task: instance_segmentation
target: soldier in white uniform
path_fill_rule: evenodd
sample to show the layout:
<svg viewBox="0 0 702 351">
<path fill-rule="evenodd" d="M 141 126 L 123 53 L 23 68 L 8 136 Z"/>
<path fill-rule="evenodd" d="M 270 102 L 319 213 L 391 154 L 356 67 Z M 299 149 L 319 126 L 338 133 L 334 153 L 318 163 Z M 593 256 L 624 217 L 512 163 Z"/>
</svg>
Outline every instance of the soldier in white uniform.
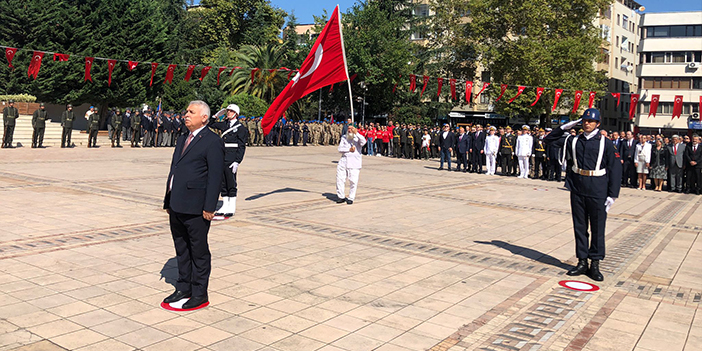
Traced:
<svg viewBox="0 0 702 351">
<path fill-rule="evenodd" d="M 519 168 L 520 171 L 519 178 L 528 179 L 529 173 L 529 159 L 532 153 L 533 147 L 533 137 L 527 132 L 530 130 L 529 126 L 525 125 L 522 128 L 524 132 L 517 139 L 516 144 L 516 148 L 515 152 L 518 158 Z"/>
<path fill-rule="evenodd" d="M 484 154 L 486 155 L 487 169 L 487 175 L 495 175 L 497 154 L 499 152 L 500 144 L 500 138 L 495 135 L 496 129 L 493 125 L 489 129 L 489 134 L 486 138 L 484 150 Z"/>
<path fill-rule="evenodd" d="M 341 139 L 338 150 L 342 155 L 338 163 L 337 170 L 337 203 L 341 203 L 345 202 L 350 205 L 355 198 L 360 171 L 362 164 L 362 159 L 361 150 L 366 143 L 366 139 L 358 133 L 355 127 L 350 125 L 345 135 Z M 350 184 L 349 196 L 345 198 L 345 185 L 347 178 Z"/>
</svg>

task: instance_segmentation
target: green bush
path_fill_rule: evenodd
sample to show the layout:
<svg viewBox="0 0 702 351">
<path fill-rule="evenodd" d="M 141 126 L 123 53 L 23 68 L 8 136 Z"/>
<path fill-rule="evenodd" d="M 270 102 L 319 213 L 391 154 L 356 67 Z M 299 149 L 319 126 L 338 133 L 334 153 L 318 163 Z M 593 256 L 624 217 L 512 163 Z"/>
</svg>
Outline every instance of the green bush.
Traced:
<svg viewBox="0 0 702 351">
<path fill-rule="evenodd" d="M 35 102 L 37 98 L 34 96 L 27 94 L 18 94 L 14 95 L 0 95 L 0 101 L 4 101 L 13 100 L 16 102 Z"/>
<path fill-rule="evenodd" d="M 240 115 L 248 117 L 262 117 L 266 112 L 269 106 L 265 101 L 259 98 L 249 94 L 238 94 L 225 98 L 222 108 L 224 108 L 230 104 L 235 104 L 239 106 L 240 110 Z M 212 113 L 216 113 L 216 111 L 212 111 Z"/>
</svg>

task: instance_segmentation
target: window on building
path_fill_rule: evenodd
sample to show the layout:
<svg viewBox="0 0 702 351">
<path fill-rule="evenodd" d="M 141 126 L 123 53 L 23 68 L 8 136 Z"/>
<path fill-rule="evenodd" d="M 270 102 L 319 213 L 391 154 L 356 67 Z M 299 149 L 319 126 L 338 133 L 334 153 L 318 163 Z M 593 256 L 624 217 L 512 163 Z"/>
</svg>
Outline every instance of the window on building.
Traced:
<svg viewBox="0 0 702 351">
<path fill-rule="evenodd" d="M 672 62 L 675 63 L 683 63 L 685 62 L 686 54 L 685 52 L 673 52 L 672 55 Z"/>
<path fill-rule="evenodd" d="M 622 27 L 628 30 L 629 29 L 629 25 L 628 16 L 624 15 L 622 15 Z"/>
<path fill-rule="evenodd" d="M 682 37 L 686 36 L 686 26 L 671 26 L 670 32 L 670 36 L 673 37 Z"/>
<path fill-rule="evenodd" d="M 486 105 L 490 103 L 490 97 L 488 96 L 489 95 L 484 93 L 480 95 L 480 104 L 486 104 Z"/>
<path fill-rule="evenodd" d="M 481 74 L 481 78 L 482 82 L 491 82 L 491 75 L 489 71 L 483 71 Z"/>
<path fill-rule="evenodd" d="M 651 54 L 652 60 L 651 62 L 654 63 L 664 63 L 665 61 L 665 53 L 661 52 L 655 52 Z"/>
<path fill-rule="evenodd" d="M 616 38 L 615 42 L 617 47 L 619 47 L 619 36 L 616 36 Z"/>
<path fill-rule="evenodd" d="M 624 51 L 629 51 L 629 45 L 628 38 L 626 36 L 622 36 L 621 47 Z"/>
<path fill-rule="evenodd" d="M 618 67 L 619 65 L 618 60 L 620 59 L 616 58 L 615 59 L 615 67 Z"/>
<path fill-rule="evenodd" d="M 642 114 L 648 114 L 650 109 L 650 102 L 644 102 L 640 104 L 642 105 L 641 106 Z"/>
<path fill-rule="evenodd" d="M 617 25 L 620 25 L 620 14 L 617 14 Z"/>
<path fill-rule="evenodd" d="M 698 90 L 702 89 L 702 78 L 698 77 L 693 77 L 692 80 L 692 89 L 694 89 Z"/>
<path fill-rule="evenodd" d="M 429 16 L 429 6 L 425 4 L 421 4 L 417 6 L 416 6 L 414 10 L 414 15 L 420 17 L 425 17 Z"/>
<path fill-rule="evenodd" d="M 677 26 L 657 26 L 647 27 L 646 33 L 646 37 L 698 37 L 702 36 L 702 25 L 687 26 L 685 25 L 681 25 Z"/>
<path fill-rule="evenodd" d="M 669 37 L 669 27 L 667 26 L 661 26 L 657 27 L 654 27 L 654 37 Z"/>
<path fill-rule="evenodd" d="M 600 62 L 602 63 L 609 64 L 610 58 L 610 51 L 607 49 L 601 48 L 600 58 Z"/>
</svg>

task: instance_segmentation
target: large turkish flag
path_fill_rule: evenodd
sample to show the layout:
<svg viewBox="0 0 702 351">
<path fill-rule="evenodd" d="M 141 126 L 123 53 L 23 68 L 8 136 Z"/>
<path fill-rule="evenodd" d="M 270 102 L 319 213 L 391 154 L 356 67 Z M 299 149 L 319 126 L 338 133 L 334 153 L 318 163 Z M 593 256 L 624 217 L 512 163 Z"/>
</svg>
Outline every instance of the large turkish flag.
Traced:
<svg viewBox="0 0 702 351">
<path fill-rule="evenodd" d="M 341 30 L 341 25 L 338 5 L 325 26 L 297 73 L 275 100 L 267 111 L 261 122 L 265 134 L 268 134 L 277 121 L 281 117 L 291 104 L 306 95 L 328 85 L 337 83 L 349 79 Z"/>
</svg>

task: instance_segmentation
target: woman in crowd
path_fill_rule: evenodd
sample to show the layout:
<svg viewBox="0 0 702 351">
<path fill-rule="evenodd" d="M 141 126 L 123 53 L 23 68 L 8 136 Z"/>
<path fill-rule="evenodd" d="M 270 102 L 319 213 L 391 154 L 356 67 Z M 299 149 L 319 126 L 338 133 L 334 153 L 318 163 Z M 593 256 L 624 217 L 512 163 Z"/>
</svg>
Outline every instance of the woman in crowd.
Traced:
<svg viewBox="0 0 702 351">
<path fill-rule="evenodd" d="M 662 191 L 663 181 L 667 178 L 668 152 L 667 148 L 663 144 L 661 138 L 657 138 L 655 143 L 655 147 L 651 150 L 651 179 L 653 179 L 655 187 L 654 191 Z"/>
<path fill-rule="evenodd" d="M 638 176 L 638 190 L 645 190 L 646 186 L 646 181 L 650 166 L 651 156 L 651 144 L 646 141 L 646 136 L 642 135 L 639 135 L 639 144 L 636 145 L 635 164 L 636 169 Z"/>
<path fill-rule="evenodd" d="M 429 156 L 429 152 L 431 143 L 431 137 L 428 132 L 429 131 L 425 129 L 423 133 L 422 140 L 421 149 L 421 153 L 422 157 L 424 160 L 428 160 Z"/>
</svg>

